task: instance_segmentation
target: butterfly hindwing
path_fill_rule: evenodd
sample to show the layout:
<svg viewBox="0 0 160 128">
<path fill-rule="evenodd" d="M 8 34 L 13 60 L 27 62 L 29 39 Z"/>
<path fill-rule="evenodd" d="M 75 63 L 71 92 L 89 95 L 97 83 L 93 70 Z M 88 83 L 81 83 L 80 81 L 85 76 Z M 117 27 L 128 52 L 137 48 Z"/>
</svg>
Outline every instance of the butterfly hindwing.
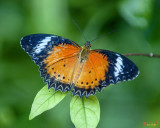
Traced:
<svg viewBox="0 0 160 128">
<path fill-rule="evenodd" d="M 74 57 L 78 54 L 81 47 L 72 41 L 68 39 L 62 38 L 64 37 L 48 34 L 32 34 L 34 35 L 29 35 L 22 38 L 21 41 L 21 45 L 24 50 L 30 55 L 32 60 L 40 67 L 41 77 L 45 78 L 44 79 L 44 82 L 48 83 L 48 87 L 50 88 L 52 87 L 56 90 L 66 91 L 70 91 L 72 85 L 69 81 L 73 69 L 76 62 L 76 59 L 79 57 Z M 68 76 L 67 78 L 67 74 L 68 72 Z"/>
</svg>

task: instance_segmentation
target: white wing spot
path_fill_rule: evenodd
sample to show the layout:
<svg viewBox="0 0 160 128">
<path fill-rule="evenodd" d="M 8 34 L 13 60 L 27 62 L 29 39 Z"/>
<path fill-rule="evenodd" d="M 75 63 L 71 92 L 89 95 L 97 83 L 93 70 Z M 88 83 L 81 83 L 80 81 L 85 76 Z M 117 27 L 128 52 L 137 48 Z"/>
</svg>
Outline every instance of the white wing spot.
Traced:
<svg viewBox="0 0 160 128">
<path fill-rule="evenodd" d="M 124 67 L 122 59 L 120 56 L 121 55 L 115 54 L 119 57 L 115 60 L 117 61 L 115 65 L 116 69 L 114 73 L 115 77 L 119 76 L 120 73 L 123 73 L 123 68 L 121 67 Z"/>
<path fill-rule="evenodd" d="M 35 53 L 38 54 L 41 52 L 42 52 L 42 51 L 46 46 L 47 44 L 48 46 L 48 42 L 51 41 L 51 37 L 47 37 L 45 38 L 39 42 L 40 43 L 36 45 L 35 49 Z"/>
</svg>

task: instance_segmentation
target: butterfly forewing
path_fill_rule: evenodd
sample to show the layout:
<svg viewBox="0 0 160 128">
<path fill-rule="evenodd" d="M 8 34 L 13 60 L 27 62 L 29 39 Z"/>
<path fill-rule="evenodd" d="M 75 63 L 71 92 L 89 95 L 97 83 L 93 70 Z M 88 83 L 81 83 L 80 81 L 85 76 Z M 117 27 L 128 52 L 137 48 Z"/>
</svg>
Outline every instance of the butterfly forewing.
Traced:
<svg viewBox="0 0 160 128">
<path fill-rule="evenodd" d="M 118 82 L 122 81 L 126 81 L 131 80 L 137 77 L 139 73 L 138 67 L 130 60 L 124 56 L 118 53 L 112 52 L 113 51 L 103 50 L 95 50 L 95 52 L 99 52 L 97 53 L 104 55 L 102 56 L 107 57 L 107 61 L 109 62 L 108 69 L 108 71 L 106 71 L 105 76 L 105 81 L 101 81 L 100 83 L 103 87 L 104 86 L 111 84 L 116 84 Z"/>
</svg>

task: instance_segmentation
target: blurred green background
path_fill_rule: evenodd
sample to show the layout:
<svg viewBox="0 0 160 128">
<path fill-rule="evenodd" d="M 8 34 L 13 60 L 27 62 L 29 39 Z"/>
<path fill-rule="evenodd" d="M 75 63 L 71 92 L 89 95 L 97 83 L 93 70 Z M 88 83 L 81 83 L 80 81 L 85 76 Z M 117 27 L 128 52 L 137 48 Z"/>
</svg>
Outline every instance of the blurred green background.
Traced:
<svg viewBox="0 0 160 128">
<path fill-rule="evenodd" d="M 35 96 L 40 89 L 44 86 L 43 79 L 40 78 L 40 74 L 36 65 L 31 60 L 29 56 L 24 52 L 20 46 L 20 40 L 23 36 L 35 33 L 48 33 L 62 36 L 83 45 L 85 41 L 80 32 L 73 22 L 74 18 L 84 33 L 84 34 L 88 40 L 92 40 L 99 36 L 106 34 L 106 35 L 95 41 L 92 45 L 92 49 L 106 49 L 122 53 L 133 53 L 131 52 L 147 53 L 151 52 L 160 54 L 160 0 L 80 0 L 82 1 L 71 0 L 0 0 L 0 128 L 66 128 L 75 128 L 70 119 L 69 108 L 71 97 L 70 92 L 65 99 L 53 109 L 42 114 L 31 121 L 28 120 L 31 105 Z M 153 123 L 157 120 L 159 127 L 160 125 L 160 59 L 155 59 L 144 57 L 128 57 L 136 63 L 140 70 L 140 74 L 138 78 L 133 81 L 119 83 L 116 85 L 112 85 L 106 88 L 100 93 L 97 94 L 101 107 L 101 119 L 98 125 L 98 128 L 137 128 L 148 127 L 143 125 L 143 122 Z"/>
</svg>

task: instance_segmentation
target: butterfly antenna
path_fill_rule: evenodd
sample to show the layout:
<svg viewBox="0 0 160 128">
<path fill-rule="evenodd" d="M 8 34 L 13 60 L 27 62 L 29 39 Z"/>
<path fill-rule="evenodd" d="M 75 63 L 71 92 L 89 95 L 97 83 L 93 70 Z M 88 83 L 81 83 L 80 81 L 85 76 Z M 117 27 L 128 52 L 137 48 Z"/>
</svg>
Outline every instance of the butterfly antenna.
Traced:
<svg viewBox="0 0 160 128">
<path fill-rule="evenodd" d="M 107 33 L 100 36 L 96 37 L 96 38 L 90 41 L 90 43 L 95 41 L 96 40 L 105 36 L 107 35 L 106 34 L 108 35 L 109 34 L 110 34 L 116 31 L 117 30 L 112 30 L 114 31 L 107 32 Z"/>
<path fill-rule="evenodd" d="M 74 25 L 75 24 L 83 36 L 86 41 L 87 43 L 87 41 L 86 37 L 85 37 L 83 32 L 81 30 L 79 26 L 73 18 Z"/>
</svg>

